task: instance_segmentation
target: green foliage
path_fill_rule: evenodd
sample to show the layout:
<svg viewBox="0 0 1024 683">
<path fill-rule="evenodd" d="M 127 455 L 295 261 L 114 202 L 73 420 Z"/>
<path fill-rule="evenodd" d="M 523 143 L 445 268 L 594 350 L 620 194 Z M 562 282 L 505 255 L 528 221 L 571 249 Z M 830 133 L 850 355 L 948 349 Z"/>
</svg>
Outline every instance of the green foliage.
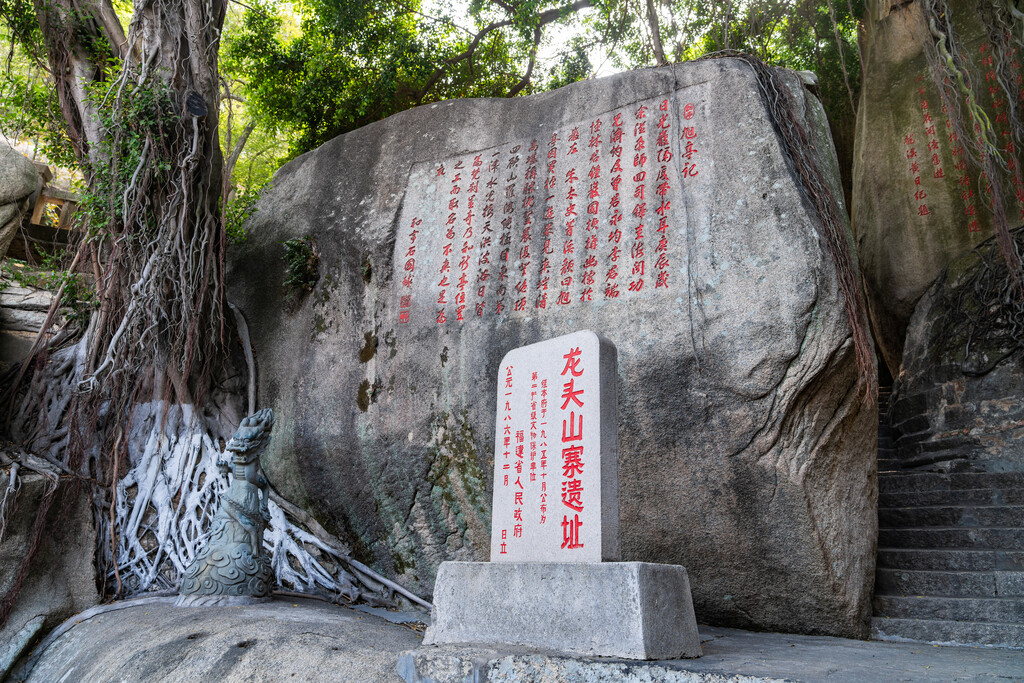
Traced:
<svg viewBox="0 0 1024 683">
<path fill-rule="evenodd" d="M 35 63 L 42 64 L 44 51 L 43 46 L 43 39 L 32 0 L 4 0 L 0 5 L 0 32 L 12 47 L 17 44 L 26 51 Z"/>
<path fill-rule="evenodd" d="M 726 49 L 751 53 L 770 65 L 815 72 L 819 77 L 821 98 L 830 116 L 853 116 L 846 82 L 848 78 L 855 102 L 860 72 L 857 45 L 857 21 L 864 11 L 864 0 L 854 0 L 850 3 L 838 0 L 755 0 L 727 3 L 716 0 L 676 0 L 657 4 L 662 43 L 669 61 L 686 61 Z M 629 3 L 612 2 L 605 4 L 591 23 L 591 30 L 601 36 L 605 45 L 611 49 L 613 61 L 621 68 L 636 68 L 653 63 L 654 59 L 646 18 L 634 11 Z"/>
<path fill-rule="evenodd" d="M 527 23 L 487 33 L 473 47 L 473 57 L 457 59 L 473 45 L 474 32 L 462 29 L 446 17 L 424 17 L 417 0 L 376 2 L 340 0 L 306 0 L 294 6 L 302 26 L 297 35 L 287 29 L 281 8 L 266 1 L 245 15 L 240 31 L 227 39 L 223 57 L 223 70 L 246 75 L 245 95 L 259 118 L 280 130 L 291 129 L 297 132 L 291 153 L 305 152 L 340 134 L 422 103 L 462 97 L 505 96 L 518 82 L 532 42 L 532 29 Z M 478 8 L 479 24 L 489 21 Z M 555 3 L 533 2 L 528 5 L 547 6 Z"/>
<path fill-rule="evenodd" d="M 63 286 L 63 292 L 61 300 L 62 309 L 67 318 L 74 324 L 82 330 L 87 326 L 90 314 L 99 305 L 94 289 L 84 278 L 81 274 L 64 271 L 55 271 L 48 280 L 49 289 L 56 290 Z"/>
<path fill-rule="evenodd" d="M 644 3 L 600 0 L 582 15 L 567 3 L 549 0 L 509 3 L 471 0 L 467 15 L 457 16 L 439 2 L 426 5 L 417 0 L 296 0 L 293 4 L 264 0 L 235 20 L 225 39 L 221 70 L 243 81 L 248 113 L 265 130 L 289 136 L 287 158 L 312 149 L 333 137 L 417 105 L 460 97 L 488 97 L 524 94 L 561 87 L 594 75 L 593 56 L 602 52 L 620 69 L 642 68 L 655 62 Z M 852 119 L 859 76 L 855 18 L 863 11 L 863 0 L 851 4 L 832 0 L 831 5 L 814 0 L 754 0 L 724 4 L 713 0 L 670 0 L 656 3 L 664 48 L 670 61 L 692 59 L 726 48 L 752 52 L 770 64 L 815 71 L 820 79 L 820 94 L 831 119 Z M 548 58 L 520 90 L 516 87 L 526 72 L 538 27 L 543 29 L 540 49 Z"/>
<path fill-rule="evenodd" d="M 256 203 L 259 199 L 262 192 L 269 184 L 254 188 L 242 187 L 235 196 L 228 200 L 225 215 L 225 223 L 224 228 L 228 239 L 231 243 L 236 244 L 243 242 L 246 236 L 244 225 L 256 210 Z"/>
<path fill-rule="evenodd" d="M 594 74 L 593 66 L 586 52 L 586 46 L 583 40 L 578 37 L 573 40 L 568 49 L 559 55 L 556 64 L 549 69 L 548 73 L 549 77 L 544 89 L 553 90 L 586 79 Z"/>
<path fill-rule="evenodd" d="M 282 243 L 285 249 L 284 259 L 286 264 L 286 274 L 283 282 L 287 298 L 298 298 L 312 291 L 319 278 L 319 259 L 312 240 L 309 236 L 285 241 Z"/>
<path fill-rule="evenodd" d="M 74 153 L 63 117 L 48 73 L 35 62 L 30 52 L 17 40 L 10 26 L 2 23 L 12 8 L 18 8 L 20 3 L 11 3 L 6 11 L 0 11 L 0 44 L 9 44 L 4 67 L 0 72 L 0 132 L 11 141 L 26 140 L 35 141 L 37 148 L 49 162 L 66 167 L 73 167 L 75 163 Z M 34 33 L 28 32 L 30 37 L 37 37 Z M 25 28 L 20 26 L 19 31 L 26 32 Z"/>
</svg>

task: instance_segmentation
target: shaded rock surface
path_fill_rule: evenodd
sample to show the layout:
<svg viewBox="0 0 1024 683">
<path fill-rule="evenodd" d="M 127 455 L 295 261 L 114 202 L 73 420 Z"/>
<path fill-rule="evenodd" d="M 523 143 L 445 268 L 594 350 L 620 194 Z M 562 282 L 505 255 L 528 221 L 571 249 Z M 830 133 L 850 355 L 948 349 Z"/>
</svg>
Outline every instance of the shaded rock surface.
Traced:
<svg viewBox="0 0 1024 683">
<path fill-rule="evenodd" d="M 929 30 L 922 1 L 871 0 L 867 5 L 861 37 L 864 74 L 860 95 L 853 169 L 853 214 L 858 253 L 864 276 L 872 324 L 879 350 L 895 377 L 899 367 L 908 323 L 919 299 L 947 265 L 992 235 L 993 219 L 977 160 L 949 117 L 926 57 L 924 44 L 936 42 Z M 1018 170 L 1003 177 L 1005 209 L 1010 228 L 1024 221 L 1024 192 L 1020 192 L 1019 161 L 1005 150 L 1011 131 L 1006 95 L 993 86 L 1001 57 L 990 41 L 984 22 L 987 15 L 974 1 L 949 0 L 949 18 L 961 47 L 960 54 L 972 74 L 976 102 L 991 121 L 1003 161 Z M 1020 71 L 1019 58 L 1007 54 L 1002 78 L 1010 83 Z"/>
<path fill-rule="evenodd" d="M 32 564 L 32 569 L 23 583 L 8 621 L 0 632 L 0 679 L 24 649 L 36 642 L 41 634 L 55 627 L 67 618 L 98 601 L 93 564 L 95 535 L 88 495 L 73 503 L 59 525 L 55 523 L 61 511 L 60 490 L 48 513 L 49 528 L 57 528 L 62 531 L 56 536 L 45 539 Z M 0 594 L 5 594 L 13 584 L 16 573 L 31 544 L 31 532 L 38 508 L 50 481 L 40 474 L 22 474 L 20 490 L 0 547 Z"/>
<path fill-rule="evenodd" d="M 0 369 L 6 368 L 9 363 L 21 362 L 28 353 L 40 329 L 44 325 L 53 296 L 52 292 L 34 288 L 11 285 L 0 289 Z"/>
<path fill-rule="evenodd" d="M 1009 287 L 1005 263 L 991 240 L 952 263 L 920 301 L 910 322 L 901 372 L 896 382 L 891 415 L 898 461 L 902 468 L 937 467 L 955 471 L 1024 472 L 1024 403 L 1020 392 L 1024 384 L 1024 307 Z M 1019 251 L 1024 244 L 1024 229 L 1014 233 Z"/>
<path fill-rule="evenodd" d="M 42 179 L 34 165 L 28 158 L 11 147 L 5 142 L 0 142 L 0 259 L 4 256 L 20 225 L 23 213 L 29 208 L 29 197 L 42 186 Z"/>
<path fill-rule="evenodd" d="M 234 682 L 249 681 L 331 681 L 361 683 L 372 681 L 400 681 L 395 668 L 398 652 L 417 646 L 421 637 L 412 629 L 389 623 L 382 618 L 308 599 L 276 599 L 269 603 L 240 607 L 174 607 L 169 602 L 136 606 L 96 615 L 75 625 L 46 649 L 26 680 L 44 682 L 63 680 L 100 681 L 160 681 L 190 683 L 199 680 Z"/>
<path fill-rule="evenodd" d="M 743 626 L 859 636 L 867 634 L 876 531 L 875 409 L 863 401 L 835 270 L 816 233 L 817 219 L 790 172 L 751 68 L 736 60 L 719 59 L 623 74 L 525 98 L 442 102 L 408 111 L 336 139 L 282 167 L 248 226 L 249 236 L 230 261 L 230 296 L 247 316 L 259 368 L 259 404 L 273 406 L 280 419 L 263 464 L 273 485 L 350 541 L 357 557 L 428 594 L 440 561 L 488 559 L 497 369 L 501 356 L 514 347 L 588 328 L 615 342 L 619 357 L 621 542 L 623 559 L 685 565 L 689 573 L 698 620 Z M 786 77 L 837 196 L 838 174 L 822 106 L 791 73 Z M 303 238 L 319 258 L 308 292 L 285 295 L 286 265 L 281 241 Z"/>
</svg>

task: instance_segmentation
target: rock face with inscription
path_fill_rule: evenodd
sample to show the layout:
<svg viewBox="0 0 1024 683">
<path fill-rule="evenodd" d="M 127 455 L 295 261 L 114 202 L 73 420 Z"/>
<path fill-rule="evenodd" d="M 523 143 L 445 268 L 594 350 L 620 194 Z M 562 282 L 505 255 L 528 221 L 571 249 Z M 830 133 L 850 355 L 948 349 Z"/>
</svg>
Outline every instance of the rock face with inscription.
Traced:
<svg viewBox="0 0 1024 683">
<path fill-rule="evenodd" d="M 259 401 L 277 409 L 276 435 L 263 460 L 271 483 L 350 541 L 360 558 L 428 594 L 442 560 L 483 561 L 489 557 L 497 369 L 510 349 L 587 328 L 607 337 L 618 349 L 620 549 L 622 559 L 685 565 L 699 621 L 836 635 L 865 635 L 874 565 L 876 411 L 862 397 L 836 273 L 817 233 L 818 221 L 785 159 L 752 70 L 742 61 L 719 59 L 623 74 L 525 98 L 444 102 L 407 111 L 334 140 L 282 168 L 249 224 L 249 238 L 232 257 L 229 294 L 248 319 L 259 370 Z M 304 238 L 320 258 L 317 283 L 307 298 L 285 300 L 282 240 Z M 792 73 L 785 78 L 838 196 L 838 174 L 821 105 Z"/>
<path fill-rule="evenodd" d="M 865 72 L 859 102 L 853 176 L 853 216 L 857 245 L 876 342 L 894 377 L 898 374 L 907 326 L 918 300 L 947 265 L 993 235 L 992 193 L 984 179 L 973 144 L 948 113 L 953 102 L 962 115 L 968 112 L 963 99 L 940 91 L 925 47 L 937 42 L 928 25 L 929 12 L 924 1 L 871 0 L 867 5 L 861 42 Z M 1024 189 L 1021 182 L 1019 153 L 1011 139 L 1022 134 L 1010 114 L 1011 100 L 1021 102 L 1020 57 L 989 37 L 1003 34 L 989 27 L 996 19 L 994 5 L 984 10 L 969 0 L 951 0 L 946 3 L 961 57 L 970 74 L 974 102 L 992 123 L 991 139 L 1002 157 L 1003 205 L 1010 228 L 1024 223 Z"/>
</svg>

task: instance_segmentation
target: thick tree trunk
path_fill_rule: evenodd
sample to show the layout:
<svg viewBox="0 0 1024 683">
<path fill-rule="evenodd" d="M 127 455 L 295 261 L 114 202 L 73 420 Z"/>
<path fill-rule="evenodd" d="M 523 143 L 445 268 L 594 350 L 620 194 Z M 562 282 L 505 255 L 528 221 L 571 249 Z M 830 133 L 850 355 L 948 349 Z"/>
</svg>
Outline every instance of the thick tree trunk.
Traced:
<svg viewBox="0 0 1024 683">
<path fill-rule="evenodd" d="M 647 14 L 648 23 L 650 28 L 653 47 L 657 66 L 664 66 L 668 64 L 664 51 L 661 39 L 659 21 L 655 9 L 654 0 L 646 0 Z"/>
<path fill-rule="evenodd" d="M 220 417 L 219 409 L 208 410 L 215 373 L 223 361 L 222 276 L 225 243 L 219 213 L 222 162 L 218 136 L 218 48 L 225 11 L 225 0 L 139 0 L 126 37 L 108 0 L 36 0 L 36 10 L 57 95 L 74 148 L 89 183 L 90 228 L 105 237 L 108 256 L 96 286 L 101 305 L 80 342 L 64 352 L 43 348 L 56 363 L 38 364 L 10 428 L 13 436 L 92 492 L 101 547 L 97 549 L 102 573 L 117 576 L 116 484 L 131 467 L 129 443 L 151 430 L 142 447 L 159 451 L 190 434 L 209 446 L 217 441 L 208 421 Z M 140 406 L 179 406 L 192 419 L 139 424 Z M 0 602 L 0 622 L 18 589 L 16 585 Z M 216 449 L 199 447 L 201 453 L 216 458 Z M 233 429 L 221 424 L 213 432 Z"/>
<path fill-rule="evenodd" d="M 43 346 L 24 396 L 10 424 L 11 434 L 58 474 L 75 482 L 78 491 L 91 492 L 98 540 L 98 569 L 108 597 L 176 586 L 180 573 L 194 557 L 228 479 L 218 468 L 218 440 L 229 437 L 241 419 L 245 398 L 244 373 L 228 372 L 222 277 L 225 242 L 219 212 L 222 160 L 218 136 L 218 50 L 225 0 L 136 0 L 134 19 L 125 37 L 107 0 L 56 0 L 56 6 L 39 1 L 38 12 L 62 107 L 93 196 L 90 228 L 108 236 L 106 266 L 98 278 L 100 305 L 83 337 L 69 347 L 67 331 Z M 426 604 L 352 559 L 345 545 L 288 502 L 274 498 L 269 506 L 272 520 L 265 539 L 271 550 L 276 580 L 283 587 L 349 601 L 360 598 L 389 605 L 393 590 L 422 605 Z M 0 598 L 0 627 L 18 593 L 20 582 Z M 254 363 L 242 348 L 248 367 L 249 403 L 254 403 Z M 34 549 L 43 538 L 45 505 L 35 529 Z M 112 56 L 124 57 L 116 75 L 104 66 Z M 72 15 L 86 28 L 76 33 L 69 28 Z M 18 575 L 23 578 L 32 560 L 30 551 Z M 244 341 L 245 321 L 239 314 L 236 324 Z M 38 461 L 25 453 L 22 467 Z"/>
<path fill-rule="evenodd" d="M 85 168 L 96 161 L 95 155 L 102 137 L 99 118 L 93 101 L 88 97 L 87 87 L 107 81 L 111 76 L 107 61 L 120 57 L 119 51 L 125 40 L 124 33 L 109 0 L 94 0 L 81 4 L 73 0 L 34 0 L 34 7 L 43 38 L 56 93 L 76 156 Z"/>
</svg>

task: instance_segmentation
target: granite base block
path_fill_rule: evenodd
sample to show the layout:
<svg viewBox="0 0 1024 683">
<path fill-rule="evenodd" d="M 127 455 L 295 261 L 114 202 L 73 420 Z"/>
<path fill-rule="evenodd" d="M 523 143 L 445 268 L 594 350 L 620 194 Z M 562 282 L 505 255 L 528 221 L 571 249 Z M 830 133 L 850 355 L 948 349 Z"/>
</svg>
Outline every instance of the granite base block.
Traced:
<svg viewBox="0 0 1024 683">
<path fill-rule="evenodd" d="M 438 571 L 434 594 L 432 624 L 425 634 L 424 645 L 462 643 L 529 646 L 564 653 L 638 659 L 699 658 L 701 651 L 686 570 L 682 566 L 635 562 L 574 564 L 562 563 L 443 562 Z"/>
</svg>

